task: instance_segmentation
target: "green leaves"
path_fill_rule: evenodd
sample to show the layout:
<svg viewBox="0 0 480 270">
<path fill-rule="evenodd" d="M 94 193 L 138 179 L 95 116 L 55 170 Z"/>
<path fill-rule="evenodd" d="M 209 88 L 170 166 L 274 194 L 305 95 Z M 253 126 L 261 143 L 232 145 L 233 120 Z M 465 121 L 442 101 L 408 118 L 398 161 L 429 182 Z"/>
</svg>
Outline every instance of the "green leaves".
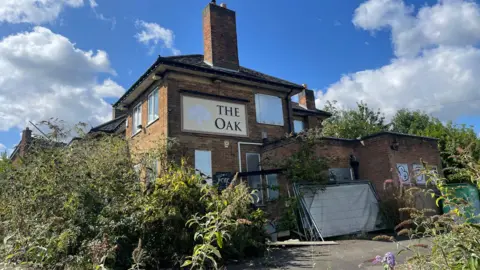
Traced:
<svg viewBox="0 0 480 270">
<path fill-rule="evenodd" d="M 333 137 L 354 139 L 388 129 L 385 123 L 385 118 L 379 109 L 376 111 L 368 107 L 366 103 L 362 102 L 358 103 L 356 109 L 346 110 L 336 107 L 336 101 L 332 102 L 328 102 L 324 109 L 332 114 L 332 116 L 323 122 L 323 135 L 329 137 Z"/>
<path fill-rule="evenodd" d="M 222 233 L 217 231 L 218 232 L 215 232 L 217 244 L 219 248 L 223 248 L 223 238 Z"/>
</svg>

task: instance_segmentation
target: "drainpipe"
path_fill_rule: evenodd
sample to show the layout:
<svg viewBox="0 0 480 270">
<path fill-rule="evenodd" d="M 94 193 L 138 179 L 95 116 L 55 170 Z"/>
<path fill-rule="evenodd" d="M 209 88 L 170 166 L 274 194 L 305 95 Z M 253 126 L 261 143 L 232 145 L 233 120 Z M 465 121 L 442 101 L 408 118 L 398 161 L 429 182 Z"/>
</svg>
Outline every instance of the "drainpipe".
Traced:
<svg viewBox="0 0 480 270">
<path fill-rule="evenodd" d="M 288 134 L 292 133 L 291 116 L 291 99 L 290 101 L 291 95 L 294 89 L 291 89 L 289 93 L 287 95 L 286 99 L 287 109 L 288 127 Z"/>
<path fill-rule="evenodd" d="M 239 172 L 242 172 L 242 164 L 241 151 L 241 147 L 242 143 L 244 145 L 256 145 L 261 146 L 264 144 L 262 143 L 243 142 L 238 142 L 238 150 L 239 166 Z"/>
</svg>

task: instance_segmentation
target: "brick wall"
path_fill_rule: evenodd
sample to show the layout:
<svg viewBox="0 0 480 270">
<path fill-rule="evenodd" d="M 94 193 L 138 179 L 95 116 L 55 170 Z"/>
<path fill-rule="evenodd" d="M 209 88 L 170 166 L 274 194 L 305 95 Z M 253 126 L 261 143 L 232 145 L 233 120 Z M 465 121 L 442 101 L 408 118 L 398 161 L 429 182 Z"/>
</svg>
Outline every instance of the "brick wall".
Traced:
<svg viewBox="0 0 480 270">
<path fill-rule="evenodd" d="M 213 173 L 220 171 L 230 171 L 234 172 L 238 171 L 238 142 L 247 142 L 262 143 L 262 131 L 266 132 L 269 139 L 276 139 L 285 135 L 288 131 L 288 125 L 287 108 L 285 100 L 286 94 L 281 93 L 266 89 L 256 88 L 252 88 L 224 82 L 218 84 L 207 78 L 171 73 L 167 74 L 168 94 L 168 133 L 169 137 L 175 137 L 179 139 L 186 148 L 190 149 L 193 158 L 194 149 L 203 149 L 212 151 L 212 159 Z M 203 134 L 187 132 L 182 132 L 181 121 L 182 114 L 181 109 L 181 90 L 190 90 L 227 97 L 241 98 L 247 100 L 246 106 L 248 137 L 228 136 L 208 134 Z M 275 95 L 281 98 L 283 104 L 284 126 L 278 126 L 261 124 L 257 123 L 255 107 L 255 93 L 259 93 Z M 242 145 L 241 150 L 242 162 L 243 166 L 242 170 L 246 170 L 245 153 L 250 151 L 257 153 L 261 152 L 259 146 Z M 226 141 L 229 146 L 225 147 Z"/>
<path fill-rule="evenodd" d="M 155 148 L 160 141 L 165 138 L 168 131 L 167 128 L 168 113 L 167 98 L 167 89 L 163 82 L 157 82 L 149 88 L 149 90 L 144 92 L 132 105 L 128 110 L 128 125 L 126 129 L 126 137 L 130 139 L 130 146 L 133 153 L 137 152 L 142 152 L 149 149 Z M 148 124 L 148 95 L 157 87 L 159 87 L 159 102 L 158 100 L 159 108 L 159 118 L 151 124 Z M 140 103 L 142 104 L 142 130 L 138 133 L 132 136 L 132 131 L 133 125 L 132 120 L 133 112 L 133 108 Z"/>
<path fill-rule="evenodd" d="M 383 190 L 383 184 L 386 179 L 390 179 L 392 176 L 389 153 L 389 145 L 387 139 L 380 137 L 375 137 L 368 140 L 364 140 L 363 143 L 358 142 L 355 147 L 355 152 L 357 159 L 359 162 L 359 176 L 361 180 L 367 180 L 371 181 L 376 191 L 380 194 Z"/>
<path fill-rule="evenodd" d="M 349 155 L 354 153 L 355 142 L 348 140 L 334 139 L 324 138 L 317 143 L 314 150 L 317 157 L 325 158 L 327 160 L 329 168 L 350 168 L 349 159 Z M 265 146 L 262 153 L 262 158 L 267 165 L 268 163 L 268 169 L 274 169 L 276 164 L 282 161 L 286 158 L 299 151 L 301 144 L 300 142 L 294 139 L 285 139 L 285 140 Z"/>
<path fill-rule="evenodd" d="M 421 159 L 431 165 L 437 166 L 439 173 L 441 168 L 440 154 L 437 145 L 437 141 L 432 139 L 409 136 L 390 134 L 384 134 L 377 136 L 364 139 L 362 144 L 357 145 L 356 149 L 357 157 L 360 163 L 359 171 L 362 179 L 366 179 L 371 181 L 375 187 L 381 198 L 389 195 L 383 192 L 384 181 L 388 179 L 392 179 L 398 184 L 399 177 L 396 168 L 396 163 L 404 163 L 408 164 L 409 170 L 413 178 L 413 169 L 412 165 L 415 163 L 419 164 Z M 390 149 L 393 142 L 398 142 L 398 150 Z"/>
</svg>

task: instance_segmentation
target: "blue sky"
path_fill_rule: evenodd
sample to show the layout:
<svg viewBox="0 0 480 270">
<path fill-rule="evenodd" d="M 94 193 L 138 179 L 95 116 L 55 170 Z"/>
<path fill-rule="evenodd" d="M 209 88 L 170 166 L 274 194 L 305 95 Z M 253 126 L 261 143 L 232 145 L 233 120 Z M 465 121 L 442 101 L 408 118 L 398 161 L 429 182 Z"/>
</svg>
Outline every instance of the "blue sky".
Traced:
<svg viewBox="0 0 480 270">
<path fill-rule="evenodd" d="M 452 120 L 478 126 L 480 107 L 480 75 L 480 53 L 477 48 L 480 37 L 480 9 L 475 2 L 455 0 L 425 1 L 419 6 L 417 1 L 384 0 L 350 1 L 327 0 L 317 1 L 240 1 L 226 0 L 228 7 L 236 11 L 240 62 L 243 66 L 298 83 L 305 83 L 317 92 L 317 105 L 320 109 L 327 100 L 338 100 L 341 106 L 352 107 L 358 101 L 362 100 L 385 111 L 388 117 L 399 108 L 422 109 L 444 120 Z M 0 102 L 4 104 L 0 112 L 0 142 L 8 151 L 20 140 L 20 132 L 29 120 L 38 121 L 48 117 L 58 117 L 71 122 L 82 120 L 94 125 L 108 119 L 109 107 L 102 100 L 112 103 L 145 71 L 158 55 L 187 54 L 203 54 L 202 24 L 202 11 L 209 1 L 188 0 L 180 1 L 46 0 L 47 6 L 38 5 L 35 0 L 21 1 L 7 0 L 5 6 L 0 6 L 0 60 L 0 73 L 8 75 L 0 75 Z"/>
</svg>

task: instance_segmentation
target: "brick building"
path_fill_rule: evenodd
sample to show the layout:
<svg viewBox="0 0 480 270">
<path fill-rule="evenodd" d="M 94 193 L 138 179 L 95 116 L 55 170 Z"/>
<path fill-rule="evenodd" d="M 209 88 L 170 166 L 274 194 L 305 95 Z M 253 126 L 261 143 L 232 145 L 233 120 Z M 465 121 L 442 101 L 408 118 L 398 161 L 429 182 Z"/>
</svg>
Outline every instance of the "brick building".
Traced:
<svg viewBox="0 0 480 270">
<path fill-rule="evenodd" d="M 221 173 L 252 172 L 262 171 L 261 160 L 266 157 L 282 158 L 295 152 L 299 146 L 294 140 L 286 139 L 284 135 L 310 128 L 321 127 L 322 121 L 329 117 L 329 113 L 316 109 L 314 92 L 301 85 L 267 75 L 240 65 L 236 29 L 236 13 L 224 6 L 211 2 L 203 11 L 204 54 L 159 57 L 113 106 L 113 120 L 94 129 L 95 131 L 124 133 L 134 149 L 143 150 L 151 148 L 162 138 L 175 136 L 186 149 L 191 165 L 206 174 L 212 176 Z M 435 139 L 385 132 L 355 140 L 325 138 L 317 145 L 315 151 L 319 157 L 331 157 L 332 172 L 351 172 L 352 157 L 358 161 L 358 168 L 347 180 L 361 179 L 370 180 L 378 191 L 382 190 L 383 180 L 404 177 L 391 168 L 399 168 L 403 172 L 407 169 L 407 181 L 421 158 L 433 165 L 440 166 L 440 158 Z M 287 181 L 273 171 L 247 176 L 248 183 L 256 188 L 266 185 L 280 185 L 280 193 L 287 193 Z M 279 191 L 268 190 L 262 194 L 263 200 L 275 199 Z M 291 101 L 293 95 L 298 95 L 299 103 Z"/>
</svg>

